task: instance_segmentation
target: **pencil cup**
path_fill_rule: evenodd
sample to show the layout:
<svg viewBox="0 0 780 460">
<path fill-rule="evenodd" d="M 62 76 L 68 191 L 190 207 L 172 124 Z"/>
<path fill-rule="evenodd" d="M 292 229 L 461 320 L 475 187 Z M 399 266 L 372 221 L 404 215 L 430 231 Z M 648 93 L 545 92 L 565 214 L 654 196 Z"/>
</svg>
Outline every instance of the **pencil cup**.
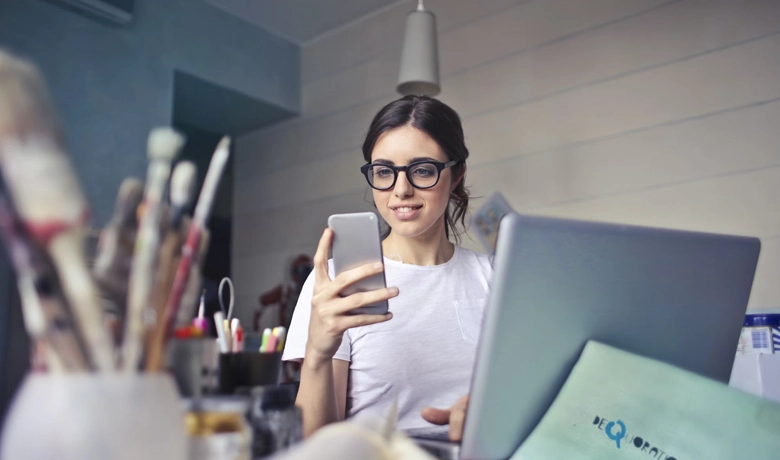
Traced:
<svg viewBox="0 0 780 460">
<path fill-rule="evenodd" d="M 218 361 L 219 353 L 216 341 L 212 338 L 196 338 L 194 339 L 175 339 L 171 341 L 168 347 L 166 366 L 174 375 L 180 394 L 185 397 L 198 397 L 205 395 L 218 393 Z"/>
<path fill-rule="evenodd" d="M 254 387 L 266 385 L 275 385 L 279 383 L 282 352 L 262 353 L 254 351 L 244 351 L 242 352 L 221 354 L 219 360 L 219 383 L 220 393 L 225 394 L 239 393 L 248 395 Z"/>
<path fill-rule="evenodd" d="M 0 459 L 115 460 L 157 459 L 164 460 L 185 460 L 187 455 L 184 415 L 174 381 L 166 374 L 137 374 L 129 375 L 84 373 L 59 375 L 49 374 L 29 374 L 20 388 L 8 414 L 0 443 Z"/>
</svg>

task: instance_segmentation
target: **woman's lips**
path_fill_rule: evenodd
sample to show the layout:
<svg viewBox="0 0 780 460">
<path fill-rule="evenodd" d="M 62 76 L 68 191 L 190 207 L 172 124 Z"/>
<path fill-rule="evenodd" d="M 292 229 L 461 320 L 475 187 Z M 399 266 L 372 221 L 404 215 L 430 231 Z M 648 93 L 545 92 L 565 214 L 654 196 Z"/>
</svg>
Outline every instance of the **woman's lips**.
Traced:
<svg viewBox="0 0 780 460">
<path fill-rule="evenodd" d="M 415 218 L 423 206 L 415 205 L 413 206 L 396 206 L 391 208 L 394 214 L 399 220 L 404 221 L 411 220 Z"/>
</svg>

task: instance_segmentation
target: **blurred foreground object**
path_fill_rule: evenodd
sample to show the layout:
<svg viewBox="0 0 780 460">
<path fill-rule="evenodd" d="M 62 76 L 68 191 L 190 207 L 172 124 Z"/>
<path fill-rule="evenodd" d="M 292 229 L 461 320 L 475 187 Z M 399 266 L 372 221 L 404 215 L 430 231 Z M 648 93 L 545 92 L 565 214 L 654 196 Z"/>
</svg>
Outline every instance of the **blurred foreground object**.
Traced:
<svg viewBox="0 0 780 460">
<path fill-rule="evenodd" d="M 0 170 L 13 208 L 18 215 L 24 233 L 50 258 L 65 299 L 69 306 L 75 328 L 81 336 L 91 365 L 102 371 L 114 370 L 116 366 L 114 347 L 103 322 L 102 307 L 88 268 L 84 248 L 86 222 L 89 216 L 87 204 L 63 145 L 63 138 L 43 80 L 33 66 L 0 51 Z M 22 301 L 27 303 L 26 312 L 33 297 L 25 294 Z"/>
<path fill-rule="evenodd" d="M 0 441 L 0 459 L 120 460 L 153 459 L 182 460 L 188 459 L 183 410 L 174 382 L 168 375 L 83 373 L 79 374 L 29 374 L 19 391 L 9 412 Z"/>
<path fill-rule="evenodd" d="M 270 458 L 274 460 L 306 460 L 315 458 L 321 460 L 338 460 L 342 459 L 363 460 L 395 459 L 414 460 L 433 460 L 434 458 L 403 433 L 396 431 L 397 411 L 397 397 L 388 413 L 383 416 L 364 413 L 346 421 L 328 425 L 320 429 L 304 442 L 288 451 L 279 453 Z"/>
</svg>

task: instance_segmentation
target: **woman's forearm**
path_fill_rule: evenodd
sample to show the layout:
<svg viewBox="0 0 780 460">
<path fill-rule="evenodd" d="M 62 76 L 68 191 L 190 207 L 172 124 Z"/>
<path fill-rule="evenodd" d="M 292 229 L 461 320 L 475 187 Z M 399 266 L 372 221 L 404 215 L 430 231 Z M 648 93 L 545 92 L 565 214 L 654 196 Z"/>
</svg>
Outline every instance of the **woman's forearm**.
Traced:
<svg viewBox="0 0 780 460">
<path fill-rule="evenodd" d="M 340 412 L 338 408 L 334 379 L 334 373 L 332 360 L 308 358 L 303 361 L 301 372 L 301 379 L 296 404 L 301 408 L 303 417 L 303 433 L 306 438 L 318 429 L 330 423 L 341 420 Z"/>
</svg>

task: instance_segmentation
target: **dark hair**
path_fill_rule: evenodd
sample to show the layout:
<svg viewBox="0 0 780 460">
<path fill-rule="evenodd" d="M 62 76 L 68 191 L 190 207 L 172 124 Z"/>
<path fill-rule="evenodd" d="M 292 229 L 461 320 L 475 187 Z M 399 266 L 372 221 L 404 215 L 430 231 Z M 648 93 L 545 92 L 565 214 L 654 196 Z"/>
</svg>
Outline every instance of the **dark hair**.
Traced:
<svg viewBox="0 0 780 460">
<path fill-rule="evenodd" d="M 425 96 L 406 96 L 388 104 L 379 111 L 372 121 L 362 147 L 363 156 L 367 162 L 371 162 L 371 155 L 378 138 L 386 132 L 404 126 L 411 126 L 423 132 L 433 139 L 444 152 L 450 160 L 459 161 L 458 165 L 451 168 L 453 179 L 463 174 L 469 153 L 464 140 L 464 135 L 459 115 L 451 108 L 441 101 Z M 448 239 L 451 233 L 458 243 L 461 232 L 465 231 L 465 217 L 469 200 L 469 194 L 464 184 L 466 177 L 462 177 L 450 195 L 449 203 L 445 213 L 445 234 Z M 459 221 L 462 230 L 455 229 Z"/>
</svg>

